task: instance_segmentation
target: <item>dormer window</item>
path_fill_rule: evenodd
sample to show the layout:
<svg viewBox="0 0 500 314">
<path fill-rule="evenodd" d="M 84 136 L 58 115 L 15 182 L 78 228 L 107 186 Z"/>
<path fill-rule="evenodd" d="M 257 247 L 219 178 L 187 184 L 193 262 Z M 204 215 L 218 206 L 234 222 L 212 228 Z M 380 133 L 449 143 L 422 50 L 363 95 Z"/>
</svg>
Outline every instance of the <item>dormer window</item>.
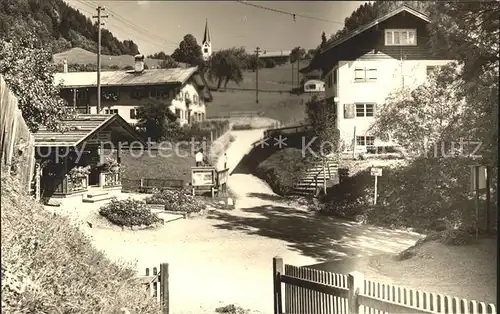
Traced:
<svg viewBox="0 0 500 314">
<path fill-rule="evenodd" d="M 385 29 L 385 46 L 413 46 L 417 45 L 416 33 L 416 29 Z"/>
</svg>

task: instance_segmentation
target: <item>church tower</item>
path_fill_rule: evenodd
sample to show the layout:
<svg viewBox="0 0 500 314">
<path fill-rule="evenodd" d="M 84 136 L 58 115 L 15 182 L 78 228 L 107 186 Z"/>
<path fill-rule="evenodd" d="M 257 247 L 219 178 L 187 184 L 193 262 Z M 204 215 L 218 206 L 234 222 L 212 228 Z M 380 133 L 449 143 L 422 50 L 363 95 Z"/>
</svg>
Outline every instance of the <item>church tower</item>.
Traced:
<svg viewBox="0 0 500 314">
<path fill-rule="evenodd" d="M 202 51 L 203 59 L 206 61 L 208 61 L 212 53 L 211 41 L 210 38 L 208 26 L 208 20 L 207 18 L 206 22 L 204 35 L 202 43 Z"/>
</svg>

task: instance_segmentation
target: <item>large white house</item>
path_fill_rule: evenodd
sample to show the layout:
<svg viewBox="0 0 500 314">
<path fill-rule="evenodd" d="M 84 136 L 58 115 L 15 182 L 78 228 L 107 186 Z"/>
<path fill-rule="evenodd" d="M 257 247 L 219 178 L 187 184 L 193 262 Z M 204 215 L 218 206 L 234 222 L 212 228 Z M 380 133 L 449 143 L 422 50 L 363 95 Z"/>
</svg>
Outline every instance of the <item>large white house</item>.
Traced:
<svg viewBox="0 0 500 314">
<path fill-rule="evenodd" d="M 328 44 L 317 57 L 313 59 L 308 69 L 321 69 L 325 83 L 326 101 L 336 108 L 337 117 L 336 124 L 340 132 L 340 136 L 350 151 L 353 147 L 356 140 L 356 149 L 364 150 L 368 146 L 384 146 L 390 144 L 370 135 L 369 128 L 373 123 L 378 104 L 383 104 L 391 92 L 403 87 L 416 87 L 425 82 L 428 75 L 434 68 L 448 63 L 453 60 L 447 60 L 442 56 L 432 54 L 429 43 L 429 32 L 427 28 L 430 21 L 427 16 L 408 7 L 403 6 L 359 28 L 346 36 Z"/>
<path fill-rule="evenodd" d="M 206 120 L 206 103 L 212 101 L 212 97 L 205 79 L 197 67 L 160 69 L 144 69 L 143 56 L 136 56 L 134 70 L 126 71 L 101 71 L 101 113 L 108 114 L 118 113 L 124 119 L 131 124 L 137 123 L 137 108 L 153 104 L 163 104 L 176 114 L 181 125 L 192 122 Z M 56 73 L 54 79 L 55 84 L 61 84 L 61 96 L 81 114 L 92 114 L 97 113 L 97 72 L 66 72 L 64 73 Z"/>
</svg>

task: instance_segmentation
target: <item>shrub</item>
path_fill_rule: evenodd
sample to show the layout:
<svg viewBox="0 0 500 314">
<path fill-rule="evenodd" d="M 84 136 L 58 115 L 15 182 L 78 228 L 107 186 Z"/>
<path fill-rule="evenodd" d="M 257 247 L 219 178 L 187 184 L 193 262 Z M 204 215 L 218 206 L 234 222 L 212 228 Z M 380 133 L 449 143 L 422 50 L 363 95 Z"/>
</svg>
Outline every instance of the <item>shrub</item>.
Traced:
<svg viewBox="0 0 500 314">
<path fill-rule="evenodd" d="M 162 221 L 156 214 L 152 213 L 149 207 L 142 201 L 129 198 L 125 200 L 120 200 L 114 199 L 109 203 L 98 210 L 100 214 L 114 224 L 122 227 L 127 226 L 131 228 L 134 226 L 150 226 L 162 222 Z"/>
<path fill-rule="evenodd" d="M 215 310 L 216 313 L 223 314 L 248 314 L 251 312 L 248 310 L 244 309 L 239 306 L 232 304 L 226 306 L 217 308 Z"/>
<path fill-rule="evenodd" d="M 295 183 L 302 177 L 309 165 L 306 159 L 302 156 L 302 152 L 300 149 L 290 148 L 285 148 L 285 149 L 275 152 L 257 166 L 256 175 L 268 183 L 275 193 L 282 195 L 290 194 L 293 190 Z"/>
<path fill-rule="evenodd" d="M 1 230 L 2 312 L 9 313 L 72 313 L 76 314 L 97 313 L 121 313 L 120 309 L 125 308 L 135 314 L 160 313 L 159 306 L 155 300 L 145 295 L 144 286 L 135 279 L 136 273 L 129 266 L 112 263 L 104 254 L 93 247 L 91 241 L 77 227 L 72 225 L 67 218 L 51 214 L 22 191 L 18 182 L 5 176 L 2 170 L 1 201 Z"/>
<path fill-rule="evenodd" d="M 335 215 L 350 218 L 354 218 L 361 215 L 369 223 L 398 228 L 414 228 L 420 231 L 437 230 L 441 231 L 445 229 L 441 221 L 445 220 L 450 222 L 456 228 L 466 228 L 475 220 L 474 213 L 474 201 L 468 197 L 467 193 L 469 186 L 469 167 L 470 161 L 464 158 L 426 158 L 422 157 L 414 160 L 407 165 L 398 165 L 392 168 L 383 167 L 383 176 L 378 178 L 378 203 L 373 206 L 374 180 L 368 169 L 358 172 L 355 176 L 344 179 L 343 183 L 332 188 L 324 199 L 325 205 L 323 209 Z"/>
<path fill-rule="evenodd" d="M 165 190 L 160 192 L 157 192 L 145 199 L 146 204 L 158 204 L 165 205 L 165 210 L 173 211 L 182 212 L 188 213 L 199 212 L 205 208 L 205 204 L 193 196 L 188 194 L 187 191 L 181 191 Z"/>
</svg>

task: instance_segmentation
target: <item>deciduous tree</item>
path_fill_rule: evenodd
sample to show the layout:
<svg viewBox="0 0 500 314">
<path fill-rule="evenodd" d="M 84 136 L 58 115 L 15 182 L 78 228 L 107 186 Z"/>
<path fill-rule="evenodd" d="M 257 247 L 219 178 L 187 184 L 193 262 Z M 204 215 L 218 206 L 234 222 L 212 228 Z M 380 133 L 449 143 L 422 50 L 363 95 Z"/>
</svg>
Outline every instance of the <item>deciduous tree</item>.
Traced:
<svg viewBox="0 0 500 314">
<path fill-rule="evenodd" d="M 63 118 L 67 118 L 69 114 L 65 101 L 59 97 L 59 89 L 54 84 L 53 78 L 55 70 L 55 66 L 52 62 L 52 54 L 46 49 L 45 49 L 34 34 L 30 32 L 11 34 L 12 41 L 0 40 L 0 71 L 9 87 L 17 97 L 19 101 L 18 105 L 29 128 L 34 132 L 38 130 L 40 126 L 45 126 L 51 129 L 59 129 L 61 126 L 59 122 Z"/>
<path fill-rule="evenodd" d="M 178 49 L 177 47 L 172 55 L 171 55 L 174 60 L 178 62 L 185 63 L 190 64 L 188 65 L 203 67 L 204 63 L 201 47 L 197 42 L 196 38 L 192 34 L 187 34 L 180 43 Z"/>
<path fill-rule="evenodd" d="M 224 88 L 226 88 L 229 81 L 232 81 L 239 85 L 243 80 L 243 70 L 245 66 L 243 57 L 240 52 L 240 48 L 231 48 L 218 51 L 210 58 L 208 65 L 208 77 L 212 82 L 217 80 L 217 89 L 221 89 L 220 88 L 224 82 Z"/>
<path fill-rule="evenodd" d="M 313 151 L 318 152 L 319 155 L 323 157 L 331 153 L 336 152 L 340 149 L 340 143 L 339 139 L 340 135 L 338 128 L 336 126 L 336 117 L 335 106 L 324 100 L 319 99 L 315 94 L 306 104 L 307 123 L 311 125 L 313 131 L 313 135 L 318 138 L 312 143 L 311 147 Z"/>
</svg>

